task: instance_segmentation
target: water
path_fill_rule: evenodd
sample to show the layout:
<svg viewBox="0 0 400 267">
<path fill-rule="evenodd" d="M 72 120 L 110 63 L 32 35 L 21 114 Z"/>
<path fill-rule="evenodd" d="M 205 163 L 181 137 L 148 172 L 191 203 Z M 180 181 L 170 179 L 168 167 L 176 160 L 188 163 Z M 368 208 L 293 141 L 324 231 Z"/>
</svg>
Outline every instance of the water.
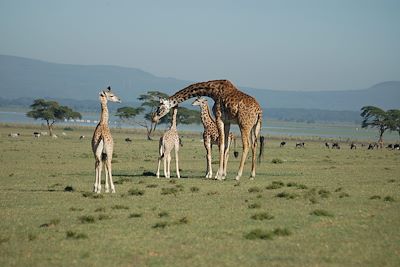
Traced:
<svg viewBox="0 0 400 267">
<path fill-rule="evenodd" d="M 267 120 L 263 122 L 262 135 L 274 136 L 283 138 L 310 137 L 321 139 L 337 139 L 345 141 L 348 140 L 355 140 L 376 141 L 378 138 L 378 131 L 375 129 L 362 129 L 359 125 L 353 124 L 327 124 L 319 123 L 313 124 Z M 26 113 L 18 111 L 0 111 L 0 123 L 5 123 L 40 124 L 45 124 L 44 120 L 35 120 L 26 116 Z M 99 114 L 89 113 L 82 113 L 82 120 L 65 121 L 56 123 L 59 125 L 68 126 L 93 126 L 93 128 L 97 125 L 99 118 Z M 121 122 L 117 116 L 110 115 L 110 127 L 137 128 L 142 128 L 141 126 L 128 124 Z M 177 127 L 182 131 L 203 132 L 203 126 L 194 124 L 190 125 L 185 125 L 181 124 Z M 397 132 L 385 132 L 384 139 L 389 142 L 399 142 L 399 136 Z M 239 129 L 237 125 L 231 125 L 232 132 L 239 134 Z M 157 129 L 166 129 L 169 125 L 160 125 Z"/>
</svg>

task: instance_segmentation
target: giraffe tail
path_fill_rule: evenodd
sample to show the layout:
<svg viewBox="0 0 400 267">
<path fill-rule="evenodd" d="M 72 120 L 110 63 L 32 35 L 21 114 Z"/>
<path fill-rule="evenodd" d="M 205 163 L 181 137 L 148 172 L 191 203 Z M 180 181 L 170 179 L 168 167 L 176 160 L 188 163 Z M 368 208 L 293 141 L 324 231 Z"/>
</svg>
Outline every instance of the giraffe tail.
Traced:
<svg viewBox="0 0 400 267">
<path fill-rule="evenodd" d="M 265 137 L 264 136 L 260 136 L 260 149 L 258 157 L 258 163 L 261 163 L 261 159 L 263 158 L 264 154 L 265 141 Z"/>
<path fill-rule="evenodd" d="M 239 153 L 236 148 L 236 138 L 232 133 L 232 137 L 234 144 L 234 157 L 237 158 L 239 154 Z"/>
</svg>

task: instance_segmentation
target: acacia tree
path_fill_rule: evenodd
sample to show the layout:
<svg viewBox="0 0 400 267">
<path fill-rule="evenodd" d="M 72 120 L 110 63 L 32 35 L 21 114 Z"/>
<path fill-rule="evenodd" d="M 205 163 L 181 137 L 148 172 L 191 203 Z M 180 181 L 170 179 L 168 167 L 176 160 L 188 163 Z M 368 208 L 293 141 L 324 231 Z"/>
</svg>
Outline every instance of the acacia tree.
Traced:
<svg viewBox="0 0 400 267">
<path fill-rule="evenodd" d="M 53 126 L 55 122 L 67 119 L 81 119 L 82 117 L 80 113 L 72 110 L 72 109 L 66 106 L 60 106 L 58 102 L 54 101 L 47 101 L 43 99 L 36 99 L 30 106 L 32 110 L 26 113 L 27 116 L 36 119 L 41 119 L 46 121 L 49 130 L 50 136 L 53 136 Z"/>
<path fill-rule="evenodd" d="M 397 131 L 400 138 L 400 110 L 396 109 L 390 109 L 392 110 L 388 110 L 387 112 L 389 119 L 389 130 L 392 131 Z"/>
<path fill-rule="evenodd" d="M 141 106 L 137 108 L 131 107 L 123 107 L 118 109 L 116 115 L 123 121 L 127 123 L 131 123 L 136 124 L 145 128 L 147 132 L 147 139 L 151 141 L 151 135 L 155 130 L 157 125 L 152 120 L 152 116 L 159 104 L 159 98 L 161 97 L 165 98 L 169 95 L 156 91 L 150 91 L 146 94 L 140 95 L 138 99 L 144 101 Z M 200 111 L 188 109 L 184 107 L 180 107 L 177 118 L 177 122 L 184 124 L 200 123 Z M 168 115 L 163 117 L 159 122 L 160 124 L 169 122 L 171 117 L 169 113 Z M 142 120 L 136 120 L 136 116 L 146 111 L 148 111 L 144 116 Z"/>
<path fill-rule="evenodd" d="M 381 149 L 383 146 L 383 135 L 386 130 L 390 129 L 391 121 L 389 114 L 385 111 L 377 107 L 373 106 L 365 106 L 361 108 L 362 113 L 360 115 L 364 118 L 362 122 L 362 128 L 369 128 L 367 127 L 377 128 L 379 131 L 379 136 L 378 143 Z"/>
</svg>

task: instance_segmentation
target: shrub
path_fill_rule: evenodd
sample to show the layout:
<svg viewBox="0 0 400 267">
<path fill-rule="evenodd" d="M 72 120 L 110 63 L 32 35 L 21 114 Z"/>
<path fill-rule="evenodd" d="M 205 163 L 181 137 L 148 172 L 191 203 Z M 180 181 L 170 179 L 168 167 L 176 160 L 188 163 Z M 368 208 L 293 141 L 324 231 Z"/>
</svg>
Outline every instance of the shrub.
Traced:
<svg viewBox="0 0 400 267">
<path fill-rule="evenodd" d="M 243 236 L 247 239 L 252 240 L 258 239 L 267 240 L 272 240 L 273 238 L 273 234 L 272 232 L 259 229 L 255 229 L 251 231 Z"/>
<path fill-rule="evenodd" d="M 183 217 L 176 222 L 176 224 L 188 224 L 189 223 L 189 219 L 185 216 L 186 217 Z"/>
<path fill-rule="evenodd" d="M 283 192 L 279 193 L 276 196 L 276 197 L 288 199 L 293 199 L 297 197 L 298 195 L 293 193 Z"/>
<path fill-rule="evenodd" d="M 104 214 L 100 214 L 98 217 L 98 221 L 99 220 L 111 219 L 112 217 L 112 216 Z"/>
<path fill-rule="evenodd" d="M 389 202 L 394 202 L 395 201 L 393 197 L 389 196 L 386 196 L 386 198 L 385 196 L 383 200 Z"/>
<path fill-rule="evenodd" d="M 161 189 L 161 193 L 162 195 L 166 195 L 171 194 L 176 195 L 177 191 L 178 192 L 177 188 L 163 188 Z"/>
<path fill-rule="evenodd" d="M 374 200 L 375 199 L 381 199 L 381 196 L 377 195 L 373 195 L 375 196 L 371 196 L 370 199 Z"/>
<path fill-rule="evenodd" d="M 261 207 L 262 206 L 258 203 L 252 203 L 254 204 L 249 204 L 248 207 L 250 209 L 256 209 Z"/>
<path fill-rule="evenodd" d="M 330 196 L 330 192 L 328 190 L 322 189 L 318 191 L 318 195 L 319 194 L 321 198 L 328 198 Z"/>
<path fill-rule="evenodd" d="M 331 213 L 325 210 L 320 209 L 316 209 L 318 210 L 315 210 L 310 213 L 311 215 L 320 216 L 330 217 L 334 217 L 335 216 Z"/>
<path fill-rule="evenodd" d="M 274 228 L 273 234 L 277 236 L 287 236 L 291 235 L 291 232 L 286 228 L 276 228 L 275 230 Z"/>
<path fill-rule="evenodd" d="M 164 228 L 168 226 L 170 224 L 167 222 L 158 222 L 151 227 L 153 228 Z"/>
<path fill-rule="evenodd" d="M 279 181 L 273 181 L 272 184 L 267 186 L 266 189 L 270 190 L 271 189 L 278 189 L 283 187 L 284 185 L 284 183 Z"/>
<path fill-rule="evenodd" d="M 197 192 L 200 190 L 198 187 L 191 187 L 190 190 L 192 193 Z"/>
<path fill-rule="evenodd" d="M 342 192 L 339 194 L 339 198 L 349 197 L 350 195 L 348 193 Z"/>
<path fill-rule="evenodd" d="M 81 223 L 95 223 L 95 219 L 94 216 L 88 215 L 83 215 L 85 216 L 81 216 L 78 218 Z"/>
<path fill-rule="evenodd" d="M 103 195 L 91 192 L 85 192 L 81 194 L 83 195 L 82 196 L 86 198 L 101 199 L 105 197 Z"/>
<path fill-rule="evenodd" d="M 257 213 L 251 216 L 251 219 L 258 220 L 271 220 L 275 217 L 270 214 L 266 212 L 260 212 L 262 213 Z"/>
<path fill-rule="evenodd" d="M 130 189 L 128 191 L 128 195 L 135 196 L 140 196 L 144 195 L 145 192 L 146 191 L 142 190 L 135 188 Z"/>
<path fill-rule="evenodd" d="M 87 234 L 83 233 L 77 233 L 73 231 L 70 230 L 66 232 L 66 238 L 69 239 L 84 239 L 88 238 Z"/>
<path fill-rule="evenodd" d="M 132 213 L 127 217 L 130 218 L 137 218 L 142 217 L 142 214 L 140 213 Z"/>
<path fill-rule="evenodd" d="M 157 215 L 161 218 L 162 217 L 168 217 L 169 215 L 169 213 L 165 211 L 161 212 Z"/>
<path fill-rule="evenodd" d="M 261 189 L 259 187 L 253 186 L 255 187 L 250 187 L 248 190 L 249 193 L 256 193 L 261 192 Z"/>
<path fill-rule="evenodd" d="M 282 164 L 283 162 L 283 160 L 278 158 L 274 158 L 274 160 L 273 158 L 271 162 L 274 164 Z"/>
<path fill-rule="evenodd" d="M 111 208 L 116 210 L 120 210 L 123 209 L 127 210 L 130 208 L 128 206 L 120 205 L 118 204 L 111 207 Z"/>
<path fill-rule="evenodd" d="M 67 186 L 64 188 L 64 192 L 73 192 L 76 190 L 71 186 Z"/>
</svg>

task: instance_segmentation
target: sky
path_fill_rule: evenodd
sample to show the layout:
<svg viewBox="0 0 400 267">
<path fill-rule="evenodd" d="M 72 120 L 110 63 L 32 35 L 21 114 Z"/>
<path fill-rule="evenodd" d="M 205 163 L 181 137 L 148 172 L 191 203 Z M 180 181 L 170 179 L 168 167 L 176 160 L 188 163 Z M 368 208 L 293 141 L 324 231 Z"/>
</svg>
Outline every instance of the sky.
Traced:
<svg viewBox="0 0 400 267">
<path fill-rule="evenodd" d="M 161 77 L 169 77 L 196 82 L 217 79 L 228 79 L 237 85 L 264 89 L 310 91 L 363 89 L 384 81 L 400 80 L 400 1 L 396 0 L 241 0 L 204 0 L 200 1 L 180 0 L 149 0 L 145 1 L 113 0 L 0 0 L 0 54 L 32 58 L 57 63 L 95 65 L 113 65 L 138 68 Z"/>
</svg>

